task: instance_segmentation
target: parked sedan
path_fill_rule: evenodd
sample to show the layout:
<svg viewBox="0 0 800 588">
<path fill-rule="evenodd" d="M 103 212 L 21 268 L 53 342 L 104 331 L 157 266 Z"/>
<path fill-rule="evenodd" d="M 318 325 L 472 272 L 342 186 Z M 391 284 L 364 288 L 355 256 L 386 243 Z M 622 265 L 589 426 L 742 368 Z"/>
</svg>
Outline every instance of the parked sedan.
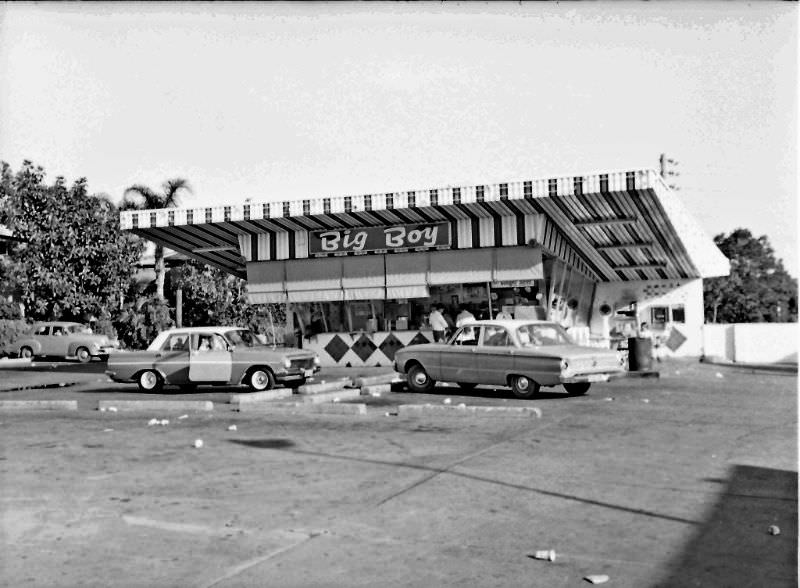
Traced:
<svg viewBox="0 0 800 588">
<path fill-rule="evenodd" d="M 567 393 L 574 395 L 586 394 L 592 383 L 607 381 L 610 375 L 624 370 L 624 360 L 617 351 L 575 345 L 560 325 L 551 322 L 518 320 L 475 321 L 458 329 L 448 342 L 408 346 L 395 353 L 395 370 L 406 375 L 409 387 L 415 392 L 426 392 L 432 389 L 437 380 L 456 382 L 463 388 L 470 389 L 479 384 L 510 386 L 517 397 L 527 399 L 537 394 L 541 387 L 563 386 Z"/>
<path fill-rule="evenodd" d="M 80 323 L 57 321 L 36 323 L 31 334 L 16 340 L 13 344 L 13 349 L 6 349 L 10 352 L 16 352 L 20 358 L 31 358 L 35 356 L 54 356 L 66 358 L 77 358 L 81 363 L 89 362 L 92 358 L 97 357 L 104 359 L 110 352 L 118 347 L 118 342 L 104 335 L 93 334 L 91 328 Z"/>
<path fill-rule="evenodd" d="M 157 392 L 165 385 L 176 385 L 189 390 L 199 384 L 247 385 L 254 391 L 268 390 L 278 383 L 294 388 L 299 387 L 320 368 L 319 357 L 314 352 L 276 348 L 265 345 L 250 330 L 237 327 L 213 327 L 173 328 L 160 333 L 145 351 L 120 351 L 110 355 L 106 373 L 116 382 L 136 382 L 142 391 Z"/>
</svg>

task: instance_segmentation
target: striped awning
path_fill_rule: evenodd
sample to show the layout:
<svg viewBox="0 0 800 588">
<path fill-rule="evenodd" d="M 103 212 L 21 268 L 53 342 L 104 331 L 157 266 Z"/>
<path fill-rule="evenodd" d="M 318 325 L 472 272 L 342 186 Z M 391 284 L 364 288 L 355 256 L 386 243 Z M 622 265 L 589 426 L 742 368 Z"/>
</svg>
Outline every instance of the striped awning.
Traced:
<svg viewBox="0 0 800 588">
<path fill-rule="evenodd" d="M 504 247 L 535 244 L 595 281 L 623 281 L 711 277 L 729 274 L 728 261 L 655 170 L 639 170 L 483 185 L 440 188 L 355 196 L 331 197 L 291 201 L 236 204 L 212 207 L 121 212 L 121 226 L 150 240 L 244 278 L 250 262 L 309 259 L 309 234 L 314 231 L 449 222 L 452 250 Z"/>
</svg>

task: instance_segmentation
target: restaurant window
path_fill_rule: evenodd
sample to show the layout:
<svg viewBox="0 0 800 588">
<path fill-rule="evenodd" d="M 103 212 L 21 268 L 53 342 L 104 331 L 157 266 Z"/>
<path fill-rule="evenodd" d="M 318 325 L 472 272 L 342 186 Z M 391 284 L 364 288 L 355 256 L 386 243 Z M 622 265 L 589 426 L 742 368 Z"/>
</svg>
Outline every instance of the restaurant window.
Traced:
<svg viewBox="0 0 800 588">
<path fill-rule="evenodd" d="M 208 223 L 212 223 L 213 219 L 213 212 L 211 207 L 205 209 L 205 222 Z"/>
<path fill-rule="evenodd" d="M 346 213 L 352 212 L 352 197 L 348 196 L 344 198 L 344 208 Z"/>
<path fill-rule="evenodd" d="M 461 193 L 460 188 L 453 188 L 453 203 L 456 204 L 460 204 L 461 202 Z"/>
<path fill-rule="evenodd" d="M 193 224 L 193 212 L 192 210 L 188 210 L 186 214 L 187 225 L 188 224 Z"/>
<path fill-rule="evenodd" d="M 573 180 L 574 195 L 579 196 L 583 194 L 583 177 L 575 177 Z"/>
<path fill-rule="evenodd" d="M 631 171 L 627 172 L 626 173 L 626 190 L 634 190 L 636 189 L 635 182 L 635 173 Z"/>
<path fill-rule="evenodd" d="M 151 212 L 150 215 L 150 226 L 153 227 L 156 225 L 156 214 L 155 212 Z"/>
<path fill-rule="evenodd" d="M 557 196 L 557 180 L 555 179 L 549 179 L 548 182 L 548 195 L 551 196 Z"/>
<path fill-rule="evenodd" d="M 331 203 L 330 198 L 324 198 L 323 201 L 323 213 L 326 214 L 330 214 L 331 212 Z"/>
<path fill-rule="evenodd" d="M 523 185 L 523 192 L 524 198 L 532 198 L 532 182 L 530 181 L 525 181 Z"/>
<path fill-rule="evenodd" d="M 433 189 L 429 191 L 430 197 L 430 203 L 433 207 L 434 206 L 438 205 L 438 190 L 434 189 Z"/>
<path fill-rule="evenodd" d="M 284 202 L 283 205 L 283 217 L 289 217 L 290 215 L 290 203 L 288 202 Z"/>
<path fill-rule="evenodd" d="M 270 214 L 269 204 L 263 204 L 262 207 L 262 212 L 263 218 L 269 218 Z"/>
<path fill-rule="evenodd" d="M 508 184 L 506 183 L 501 183 L 499 187 L 500 191 L 500 199 L 503 200 L 507 200 L 508 198 Z"/>
<path fill-rule="evenodd" d="M 412 191 L 407 193 L 408 199 L 408 207 L 415 207 L 416 203 L 415 192 Z"/>
<path fill-rule="evenodd" d="M 601 174 L 600 177 L 600 192 L 603 193 L 608 193 L 609 189 L 608 175 L 606 174 Z"/>
<path fill-rule="evenodd" d="M 224 221 L 228 223 L 231 219 L 231 206 L 225 206 L 224 209 Z"/>
<path fill-rule="evenodd" d="M 250 220 L 250 205 L 246 203 L 243 207 L 243 216 L 244 220 Z"/>
<path fill-rule="evenodd" d="M 394 197 L 393 193 L 390 193 L 386 194 L 386 208 L 389 209 L 393 209 L 394 207 Z"/>
<path fill-rule="evenodd" d="M 365 210 L 367 211 L 371 211 L 372 209 L 372 196 L 370 195 L 365 195 L 364 198 L 364 202 Z"/>
<path fill-rule="evenodd" d="M 672 322 L 677 323 L 685 323 L 685 309 L 684 305 L 676 305 L 671 308 L 672 318 Z"/>
<path fill-rule="evenodd" d="M 306 199 L 302 200 L 302 205 L 303 215 L 309 215 L 310 213 L 310 200 Z"/>
<path fill-rule="evenodd" d="M 476 189 L 476 201 L 479 202 L 484 202 L 485 194 L 484 186 L 477 186 Z"/>
<path fill-rule="evenodd" d="M 665 325 L 668 321 L 669 313 L 669 307 L 665 306 L 653 306 L 650 310 L 651 318 L 651 322 L 653 326 L 661 326 Z"/>
<path fill-rule="evenodd" d="M 170 226 L 174 226 L 175 220 L 175 215 L 174 211 L 170 210 L 168 213 L 168 225 Z"/>
</svg>

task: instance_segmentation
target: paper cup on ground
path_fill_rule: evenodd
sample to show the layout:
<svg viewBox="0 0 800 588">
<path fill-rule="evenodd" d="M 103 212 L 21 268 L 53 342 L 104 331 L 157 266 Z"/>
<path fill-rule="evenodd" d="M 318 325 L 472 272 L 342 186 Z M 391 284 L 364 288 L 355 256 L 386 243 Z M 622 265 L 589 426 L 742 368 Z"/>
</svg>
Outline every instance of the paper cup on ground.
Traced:
<svg viewBox="0 0 800 588">
<path fill-rule="evenodd" d="M 555 561 L 556 557 L 555 551 L 551 549 L 552 550 L 537 550 L 534 555 L 534 558 L 537 559 L 549 561 Z"/>
<path fill-rule="evenodd" d="M 194 442 L 194 447 L 197 448 L 202 448 L 203 446 L 203 440 L 201 439 L 196 439 Z"/>
</svg>

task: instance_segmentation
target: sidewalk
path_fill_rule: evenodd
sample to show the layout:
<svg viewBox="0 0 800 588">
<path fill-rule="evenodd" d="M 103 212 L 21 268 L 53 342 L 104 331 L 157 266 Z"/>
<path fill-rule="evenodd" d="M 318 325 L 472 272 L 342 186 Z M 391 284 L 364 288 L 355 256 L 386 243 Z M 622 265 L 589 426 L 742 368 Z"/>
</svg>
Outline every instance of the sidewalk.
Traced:
<svg viewBox="0 0 800 588">
<path fill-rule="evenodd" d="M 107 375 L 98 373 L 84 373 L 52 371 L 46 371 L 29 367 L 20 367 L 14 369 L 10 368 L 0 369 L 0 392 L 6 392 L 30 389 L 36 389 L 66 387 L 87 383 L 104 382 L 108 381 Z"/>
<path fill-rule="evenodd" d="M 710 356 L 700 358 L 699 362 L 712 365 L 727 367 L 747 369 L 756 371 L 766 371 L 790 374 L 798 374 L 798 363 L 740 363 L 727 360 L 723 358 Z"/>
</svg>

